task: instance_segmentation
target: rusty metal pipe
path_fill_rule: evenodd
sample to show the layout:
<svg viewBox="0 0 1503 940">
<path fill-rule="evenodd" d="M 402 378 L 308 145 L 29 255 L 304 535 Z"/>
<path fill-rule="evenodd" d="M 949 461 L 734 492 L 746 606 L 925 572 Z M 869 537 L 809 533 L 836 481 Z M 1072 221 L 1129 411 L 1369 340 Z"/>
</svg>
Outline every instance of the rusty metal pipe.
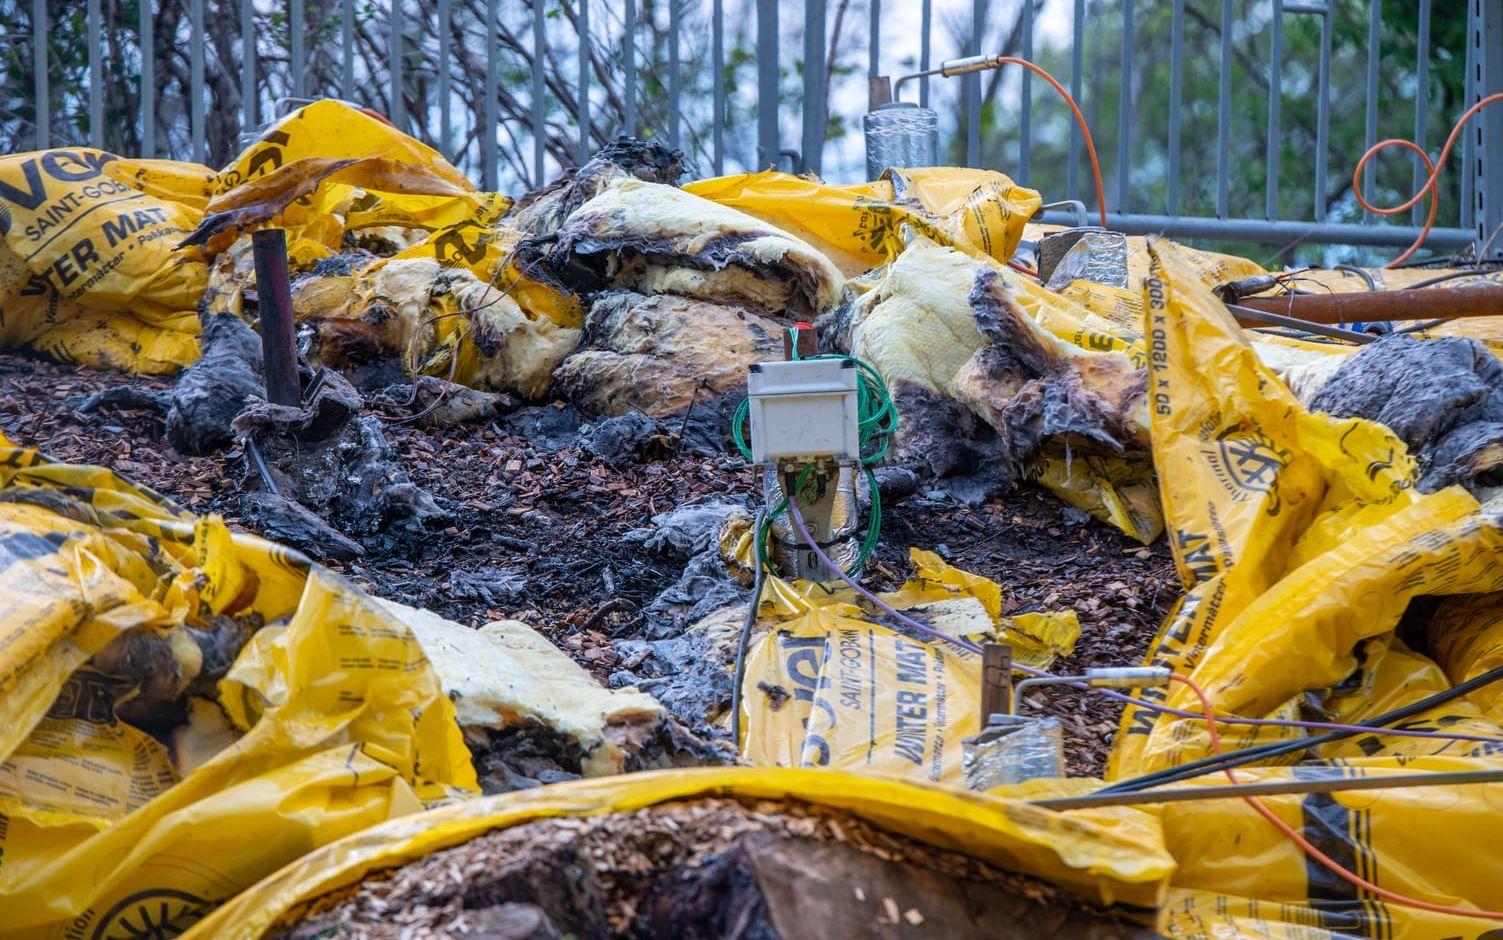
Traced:
<svg viewBox="0 0 1503 940">
<path fill-rule="evenodd" d="M 1449 319 L 1503 315 L 1503 285 L 1488 284 L 1480 286 L 1445 287 L 1369 292 L 1295 294 L 1265 297 L 1242 297 L 1238 302 L 1241 306 L 1312 323 L 1333 325 L 1346 323 L 1403 320 Z M 1243 325 L 1263 325 L 1245 321 Z"/>
<path fill-rule="evenodd" d="M 295 330 L 292 307 L 285 232 L 279 229 L 261 229 L 251 235 L 256 278 L 257 302 L 263 351 L 263 367 L 268 401 L 279 405 L 298 406 L 302 399 L 295 344 Z"/>
</svg>

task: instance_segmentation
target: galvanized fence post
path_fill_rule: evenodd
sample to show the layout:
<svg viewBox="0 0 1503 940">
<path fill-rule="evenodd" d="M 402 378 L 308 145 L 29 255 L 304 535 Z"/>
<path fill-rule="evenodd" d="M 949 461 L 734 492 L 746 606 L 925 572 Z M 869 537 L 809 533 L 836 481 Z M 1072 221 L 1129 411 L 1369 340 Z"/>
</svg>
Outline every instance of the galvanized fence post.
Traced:
<svg viewBox="0 0 1503 940">
<path fill-rule="evenodd" d="M 1472 124 L 1475 136 L 1474 189 L 1476 205 L 1475 232 L 1479 245 L 1490 240 L 1489 257 L 1503 260 L 1503 237 L 1493 237 L 1503 226 L 1503 149 L 1503 105 L 1495 105 L 1484 110 Z M 1477 50 L 1477 78 L 1475 92 L 1478 99 L 1503 91 L 1503 0 L 1473 0 L 1476 14 L 1471 39 Z"/>
<path fill-rule="evenodd" d="M 35 132 L 36 150 L 50 148 L 50 111 L 49 58 L 47 40 L 49 25 L 46 0 L 34 0 L 32 21 L 33 31 Z"/>
<path fill-rule="evenodd" d="M 101 18 L 100 0 L 88 0 L 86 8 L 88 47 L 89 83 L 88 95 L 89 105 L 89 143 L 92 148 L 102 149 L 104 145 L 103 86 L 103 74 L 101 40 Z"/>
<path fill-rule="evenodd" d="M 154 23 L 153 0 L 140 0 L 138 31 L 139 54 L 141 59 L 140 72 L 140 109 L 142 155 L 149 158 L 156 155 L 155 128 Z"/>
<path fill-rule="evenodd" d="M 757 0 L 757 114 L 758 140 L 756 169 L 774 167 L 778 164 L 780 145 L 778 127 L 779 92 L 778 31 L 779 25 L 778 0 Z"/>
<path fill-rule="evenodd" d="M 818 174 L 821 169 L 826 123 L 824 85 L 825 66 L 826 6 L 825 0 L 804 0 L 805 17 L 803 61 L 803 86 L 801 155 L 803 171 Z M 875 56 L 876 48 L 874 39 L 872 49 Z"/>
</svg>

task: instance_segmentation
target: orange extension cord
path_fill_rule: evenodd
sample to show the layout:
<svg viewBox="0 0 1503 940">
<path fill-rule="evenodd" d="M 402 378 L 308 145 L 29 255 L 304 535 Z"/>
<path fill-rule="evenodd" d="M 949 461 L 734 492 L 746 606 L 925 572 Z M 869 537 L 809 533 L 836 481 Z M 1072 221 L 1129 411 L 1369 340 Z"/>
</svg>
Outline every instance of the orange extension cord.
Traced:
<svg viewBox="0 0 1503 940">
<path fill-rule="evenodd" d="M 1426 241 L 1434 224 L 1438 202 L 1437 193 L 1437 180 L 1462 129 L 1484 107 L 1503 100 L 1503 93 L 1496 93 L 1483 98 L 1466 110 L 1456 122 L 1436 160 L 1432 163 L 1423 149 L 1411 140 L 1392 138 L 1377 142 L 1363 153 L 1355 166 L 1352 181 L 1355 198 L 1363 208 L 1376 214 L 1388 216 L 1398 214 L 1411 208 L 1428 195 L 1430 199 L 1429 214 L 1418 237 L 1402 255 L 1387 264 L 1385 268 L 1393 268 L 1410 258 Z M 1371 205 L 1362 194 L 1361 178 L 1368 161 L 1378 153 L 1390 147 L 1400 147 L 1418 155 L 1429 174 L 1424 184 L 1410 198 L 1399 205 L 1385 208 Z"/>
<path fill-rule="evenodd" d="M 1396 904 L 1442 914 L 1503 921 L 1503 912 L 1447 906 L 1408 897 L 1380 887 L 1345 868 L 1322 852 L 1281 819 L 1257 797 L 1242 797 L 1249 805 L 1304 851 L 1334 874 L 1353 885 Z M 1213 707 L 1204 690 L 1190 678 L 1180 674 L 1173 674 L 1172 680 L 1187 685 L 1199 700 L 1204 713 L 1213 753 L 1218 756 L 1223 753 Z M 1223 772 L 1234 786 L 1239 782 L 1233 770 L 1228 766 Z M 1401 211 L 1405 206 L 1392 211 Z M 1487 103 L 1485 98 L 1479 105 Z M 1433 177 L 1428 185 L 1433 185 Z"/>
<path fill-rule="evenodd" d="M 1079 127 L 1088 150 L 1096 192 L 1100 222 L 1103 228 L 1107 227 L 1107 213 L 1103 182 L 1094 140 L 1087 122 L 1073 97 L 1065 87 L 1041 66 L 1023 58 L 1002 55 L 991 60 L 995 65 L 1012 64 L 1019 65 L 1040 76 L 1054 89 L 1070 108 Z M 1038 278 L 1038 272 L 1010 260 L 1006 263 L 1017 271 Z"/>
<path fill-rule="evenodd" d="M 1379 215 L 1390 216 L 1409 210 L 1427 195 L 1430 200 L 1428 216 L 1417 238 L 1401 255 L 1384 266 L 1391 269 L 1405 262 L 1424 244 L 1433 228 L 1438 205 L 1437 182 L 1456 141 L 1466 124 L 1485 107 L 1503 100 L 1503 93 L 1496 93 L 1481 99 L 1466 110 L 1456 122 L 1436 160 L 1432 162 L 1424 150 L 1411 140 L 1396 138 L 1383 139 L 1366 150 L 1358 160 L 1353 173 L 1353 189 L 1356 200 L 1364 209 Z M 1410 198 L 1398 205 L 1390 207 L 1377 207 L 1368 202 L 1362 192 L 1361 179 L 1368 162 L 1380 152 L 1392 147 L 1408 150 L 1420 158 L 1428 174 L 1426 181 Z M 992 60 L 996 65 L 1011 64 L 1022 66 L 1044 79 L 1069 106 L 1081 131 L 1088 150 L 1097 197 L 1100 225 L 1107 228 L 1107 209 L 1098 157 L 1091 131 L 1078 105 L 1066 88 L 1045 69 L 1029 60 L 1012 56 L 999 56 Z M 1019 266 L 1013 265 L 1026 273 L 1033 273 Z"/>
<path fill-rule="evenodd" d="M 1081 131 L 1089 154 L 1097 197 L 1100 223 L 1103 228 L 1107 227 L 1107 213 L 1103 182 L 1096 149 L 1090 129 L 1076 102 L 1067 89 L 1046 70 L 1033 62 L 1019 57 L 1002 55 L 991 60 L 994 65 L 1012 64 L 1021 66 L 1043 78 L 1059 95 L 1068 104 Z"/>
</svg>

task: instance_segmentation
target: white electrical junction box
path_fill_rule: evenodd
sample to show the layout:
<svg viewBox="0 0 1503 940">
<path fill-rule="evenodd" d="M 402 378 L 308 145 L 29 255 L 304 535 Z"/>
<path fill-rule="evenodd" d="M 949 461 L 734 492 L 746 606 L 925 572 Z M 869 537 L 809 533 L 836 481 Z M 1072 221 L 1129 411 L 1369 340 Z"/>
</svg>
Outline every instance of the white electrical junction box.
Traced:
<svg viewBox="0 0 1503 940">
<path fill-rule="evenodd" d="M 786 461 L 809 462 L 820 459 L 856 462 L 860 457 L 859 415 L 857 393 L 858 369 L 847 359 L 810 359 L 756 363 L 750 366 L 748 380 L 750 431 L 750 444 L 755 464 L 777 465 Z"/>
</svg>

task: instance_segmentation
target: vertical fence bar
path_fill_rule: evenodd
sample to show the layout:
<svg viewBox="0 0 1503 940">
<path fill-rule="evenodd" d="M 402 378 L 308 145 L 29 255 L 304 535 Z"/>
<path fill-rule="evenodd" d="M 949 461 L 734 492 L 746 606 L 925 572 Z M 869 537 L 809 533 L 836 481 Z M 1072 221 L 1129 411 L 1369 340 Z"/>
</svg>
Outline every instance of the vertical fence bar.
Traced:
<svg viewBox="0 0 1503 940">
<path fill-rule="evenodd" d="M 1326 201 L 1329 154 L 1330 88 L 1331 78 L 1332 12 L 1329 3 L 1321 15 L 1321 30 L 1318 87 L 1316 152 L 1314 198 L 1314 217 L 1319 221 L 1325 221 L 1327 216 Z"/>
<path fill-rule="evenodd" d="M 1280 133 L 1282 90 L 1283 24 L 1283 0 L 1273 0 L 1272 9 L 1266 146 L 1265 217 L 1271 220 L 1278 218 L 1279 199 L 1280 154 L 1282 142 Z"/>
<path fill-rule="evenodd" d="M 1084 56 L 1083 42 L 1085 27 L 1085 0 L 1075 0 L 1073 15 L 1071 50 L 1071 70 L 1070 91 L 1078 106 L 1082 101 Z M 1077 122 L 1070 121 L 1067 169 L 1067 189 L 1069 198 L 1079 199 L 1079 168 L 1082 140 Z"/>
<path fill-rule="evenodd" d="M 543 58 L 546 52 L 546 45 L 544 0 L 532 0 L 533 21 L 532 25 L 531 88 L 530 104 L 531 108 L 531 128 L 533 139 L 533 173 L 534 185 L 541 187 L 545 181 L 546 131 L 546 106 L 543 71 Z"/>
<path fill-rule="evenodd" d="M 1369 19 L 1367 43 L 1366 111 L 1365 115 L 1364 148 L 1370 148 L 1376 141 L 1378 114 L 1378 104 L 1377 100 L 1379 84 L 1381 16 L 1381 0 L 1369 0 Z M 1374 172 L 1364 174 L 1363 185 L 1363 194 L 1370 203 L 1373 199 Z M 1371 223 L 1375 221 L 1374 213 L 1364 212 L 1364 221 Z"/>
<path fill-rule="evenodd" d="M 1114 208 L 1117 212 L 1128 213 L 1131 169 L 1131 132 L 1132 110 L 1134 9 L 1133 0 L 1122 0 L 1122 16 L 1118 130 L 1117 165 L 1117 195 Z"/>
<path fill-rule="evenodd" d="M 1463 133 L 1462 147 L 1464 171 L 1461 175 L 1461 227 L 1470 228 L 1475 224 L 1475 201 L 1474 184 L 1478 174 L 1476 170 L 1476 144 L 1481 132 L 1469 129 Z M 1476 39 L 1480 36 L 1478 10 L 1481 0 L 1468 0 L 1468 20 L 1465 49 L 1463 109 L 1475 103 L 1480 97 L 1477 73 Z"/>
<path fill-rule="evenodd" d="M 1494 237 L 1503 227 L 1503 160 L 1495 159 L 1503 150 L 1503 121 L 1495 107 L 1481 113 L 1477 132 L 1479 157 L 1475 167 L 1476 178 L 1474 186 L 1476 213 L 1474 229 L 1479 246 L 1490 241 L 1486 256 L 1493 261 L 1503 256 L 1503 236 Z M 1503 91 L 1503 0 L 1478 0 L 1475 33 L 1477 67 L 1476 92 L 1480 98 Z"/>
<path fill-rule="evenodd" d="M 140 110 L 142 155 L 148 158 L 155 157 L 155 72 L 154 49 L 154 19 L 153 0 L 140 0 L 138 30 L 139 50 L 141 62 L 140 85 Z M 251 0 L 242 0 L 242 11 Z M 247 121 L 246 128 L 254 126 L 253 122 Z"/>
<path fill-rule="evenodd" d="M 713 0 L 712 11 L 712 36 L 713 102 L 712 139 L 714 172 L 717 176 L 724 174 L 724 143 L 725 95 L 724 17 L 723 0 Z"/>
<path fill-rule="evenodd" d="M 776 166 L 779 159 L 778 107 L 779 103 L 778 34 L 778 0 L 757 0 L 757 68 L 758 84 L 757 107 L 758 141 L 756 170 Z"/>
<path fill-rule="evenodd" d="M 404 29 L 402 0 L 391 0 L 389 8 L 389 29 L 388 56 L 390 113 L 389 117 L 395 127 L 405 131 L 407 127 L 404 91 L 403 34 Z"/>
<path fill-rule="evenodd" d="M 1032 99 L 1031 82 L 1033 73 L 1026 69 L 1020 69 L 1020 88 L 1019 147 L 1018 172 L 1019 182 L 1026 185 L 1031 174 L 1031 154 L 1033 139 L 1031 115 Z M 1032 61 L 1034 52 L 1035 16 L 1035 0 L 1024 0 L 1022 15 L 1022 58 Z"/>
<path fill-rule="evenodd" d="M 1183 71 L 1183 30 L 1184 0 L 1174 0 L 1172 9 L 1171 30 L 1171 45 L 1167 180 L 1166 195 L 1166 213 L 1171 216 L 1177 215 L 1179 208 L 1179 178 L 1181 170 L 1181 115 Z"/>
<path fill-rule="evenodd" d="M 306 67 L 305 38 L 305 7 L 304 0 L 289 0 L 289 68 L 291 96 L 295 98 L 305 98 L 307 92 L 305 80 Z"/>
<path fill-rule="evenodd" d="M 625 90 L 624 116 L 625 120 L 624 132 L 630 135 L 636 135 L 638 126 L 636 97 L 637 91 L 636 56 L 635 40 L 637 7 L 636 0 L 626 0 L 624 22 L 623 51 Z"/>
<path fill-rule="evenodd" d="M 591 122 L 589 93 L 590 83 L 591 54 L 589 20 L 589 0 L 579 0 L 578 17 L 578 38 L 579 42 L 577 104 L 579 135 L 577 162 L 581 166 L 590 158 L 591 144 Z"/>
<path fill-rule="evenodd" d="M 924 72 L 930 68 L 930 45 L 932 26 L 932 0 L 922 0 L 920 11 L 920 48 L 919 71 Z M 929 78 L 925 76 L 919 79 L 919 105 L 924 108 L 929 106 Z"/>
<path fill-rule="evenodd" d="M 203 0 L 190 0 L 190 122 L 192 153 L 192 161 L 200 163 L 207 162 L 206 146 L 204 93 L 205 87 L 204 11 Z"/>
<path fill-rule="evenodd" d="M 980 108 L 980 77 L 976 72 L 963 76 L 963 92 L 965 103 L 966 127 L 965 160 L 967 166 L 977 167 L 981 161 Z M 986 0 L 972 0 L 971 8 L 972 16 L 970 39 L 966 55 L 979 55 L 986 18 Z"/>
<path fill-rule="evenodd" d="M 1417 32 L 1415 118 L 1413 139 L 1423 150 L 1426 146 L 1428 111 L 1429 71 L 1429 53 L 1431 18 L 1431 0 L 1419 0 Z M 1427 200 L 1422 200 L 1412 209 L 1412 225 L 1422 226 L 1428 210 Z M 1412 176 L 1414 191 L 1418 191 L 1428 176 L 1421 161 L 1416 160 Z"/>
<path fill-rule="evenodd" d="M 439 42 L 437 93 L 439 100 L 439 132 L 438 149 L 447 158 L 453 159 L 452 111 L 451 96 L 452 18 L 451 0 L 437 0 L 437 27 Z"/>
<path fill-rule="evenodd" d="M 240 0 L 241 62 L 241 96 L 242 132 L 249 132 L 259 125 L 258 114 L 256 63 L 256 37 L 255 33 L 253 0 Z M 148 0 L 143 0 L 143 4 L 149 5 Z"/>
<path fill-rule="evenodd" d="M 46 0 L 34 0 L 32 21 L 33 31 L 34 91 L 36 126 L 36 149 L 47 149 L 50 145 L 50 98 L 47 37 L 49 28 Z"/>
<path fill-rule="evenodd" d="M 484 190 L 493 191 L 498 188 L 499 159 L 497 142 L 499 97 L 499 60 L 496 54 L 499 0 L 486 0 L 485 17 L 484 51 L 486 59 L 486 73 L 482 116 L 483 124 L 478 135 L 481 145 L 482 183 Z"/>
<path fill-rule="evenodd" d="M 1222 0 L 1220 23 L 1220 47 L 1217 140 L 1217 189 L 1216 216 L 1223 219 L 1228 216 L 1229 190 L 1229 154 L 1232 42 L 1232 14 L 1233 0 Z"/>
<path fill-rule="evenodd" d="M 880 44 L 881 0 L 869 0 L 869 21 L 868 28 L 869 38 L 868 61 L 868 76 L 876 76 L 880 74 Z M 808 15 L 806 11 L 806 22 Z"/>
<path fill-rule="evenodd" d="M 103 69 L 101 43 L 101 19 L 100 0 L 88 0 L 86 11 L 89 52 L 89 142 L 91 147 L 102 149 L 104 145 L 103 92 Z"/>
<path fill-rule="evenodd" d="M 347 100 L 354 100 L 354 38 L 355 0 L 341 0 L 341 96 Z"/>
<path fill-rule="evenodd" d="M 670 146 L 677 149 L 681 147 L 681 103 L 682 83 L 679 40 L 680 20 L 680 0 L 668 0 L 669 22 L 669 136 Z"/>
<path fill-rule="evenodd" d="M 803 61 L 803 87 L 801 156 L 804 172 L 819 173 L 821 168 L 826 116 L 824 92 L 826 17 L 826 0 L 804 0 L 805 17 Z"/>
</svg>

